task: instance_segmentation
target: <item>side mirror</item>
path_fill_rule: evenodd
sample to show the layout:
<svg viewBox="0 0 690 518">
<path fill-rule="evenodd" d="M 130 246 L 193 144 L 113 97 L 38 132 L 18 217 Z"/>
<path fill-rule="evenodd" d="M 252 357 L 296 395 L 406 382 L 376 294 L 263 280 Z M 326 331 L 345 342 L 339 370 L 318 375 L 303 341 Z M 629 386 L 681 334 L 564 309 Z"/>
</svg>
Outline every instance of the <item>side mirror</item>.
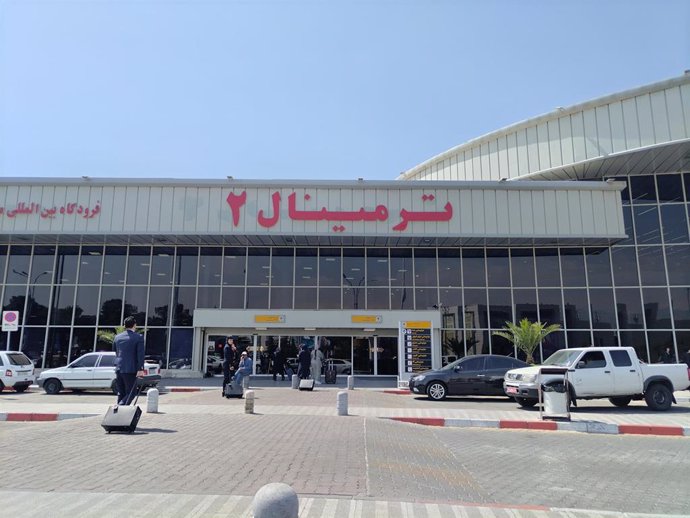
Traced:
<svg viewBox="0 0 690 518">
<path fill-rule="evenodd" d="M 577 366 L 576 368 L 581 369 L 586 367 L 586 363 L 583 361 L 578 361 Z"/>
<path fill-rule="evenodd" d="M 461 370 L 461 366 L 459 365 L 455 365 L 457 366 L 454 366 L 453 370 L 456 372 L 460 372 Z"/>
</svg>

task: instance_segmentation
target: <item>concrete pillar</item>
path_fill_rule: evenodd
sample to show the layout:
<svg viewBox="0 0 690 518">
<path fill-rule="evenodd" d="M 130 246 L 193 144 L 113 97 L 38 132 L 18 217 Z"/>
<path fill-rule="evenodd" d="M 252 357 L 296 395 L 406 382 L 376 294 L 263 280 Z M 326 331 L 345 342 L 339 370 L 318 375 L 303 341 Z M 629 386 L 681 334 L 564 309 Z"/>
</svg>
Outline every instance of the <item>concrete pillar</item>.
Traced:
<svg viewBox="0 0 690 518">
<path fill-rule="evenodd" d="M 156 388 L 150 388 L 147 392 L 147 407 L 146 409 L 147 413 L 158 413 L 159 390 Z"/>
<path fill-rule="evenodd" d="M 337 414 L 340 416 L 348 416 L 348 395 L 347 391 L 339 391 L 337 394 Z"/>
<path fill-rule="evenodd" d="M 297 374 L 293 374 L 292 376 L 291 383 L 291 388 L 294 389 L 298 389 L 300 380 Z"/>
<path fill-rule="evenodd" d="M 354 376 L 350 375 L 347 378 L 347 389 L 349 390 L 353 390 L 354 388 Z"/>
<path fill-rule="evenodd" d="M 299 504 L 297 495 L 293 489 L 288 485 L 283 483 L 270 483 L 261 487 L 256 493 L 252 503 L 253 518 L 298 518 L 299 508 Z"/>
<path fill-rule="evenodd" d="M 248 390 L 244 392 L 245 404 L 245 414 L 254 414 L 254 406 L 255 394 L 253 390 Z"/>
</svg>

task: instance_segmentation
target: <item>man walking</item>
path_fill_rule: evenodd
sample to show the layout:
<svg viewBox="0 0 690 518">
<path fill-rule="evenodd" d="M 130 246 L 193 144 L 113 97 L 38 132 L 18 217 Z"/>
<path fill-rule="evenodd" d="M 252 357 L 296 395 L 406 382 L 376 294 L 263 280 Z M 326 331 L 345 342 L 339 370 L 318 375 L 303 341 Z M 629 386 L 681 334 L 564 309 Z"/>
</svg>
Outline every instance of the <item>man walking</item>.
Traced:
<svg viewBox="0 0 690 518">
<path fill-rule="evenodd" d="M 129 316 L 124 321 L 125 331 L 116 336 L 113 343 L 113 347 L 116 353 L 115 367 L 116 373 L 116 382 L 118 394 L 118 405 L 129 405 L 134 395 L 132 390 L 134 386 L 136 378 L 143 375 L 145 348 L 144 339 L 142 335 L 136 331 L 137 325 L 134 316 Z"/>
</svg>

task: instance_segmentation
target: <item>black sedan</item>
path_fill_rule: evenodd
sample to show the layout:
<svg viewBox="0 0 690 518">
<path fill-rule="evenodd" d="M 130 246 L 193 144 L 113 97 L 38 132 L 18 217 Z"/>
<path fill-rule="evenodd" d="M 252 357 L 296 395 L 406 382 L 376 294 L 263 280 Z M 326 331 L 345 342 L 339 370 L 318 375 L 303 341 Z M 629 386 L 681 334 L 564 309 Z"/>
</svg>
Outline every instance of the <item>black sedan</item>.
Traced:
<svg viewBox="0 0 690 518">
<path fill-rule="evenodd" d="M 525 362 L 512 358 L 500 355 L 476 355 L 464 357 L 441 368 L 416 374 L 409 380 L 409 389 L 414 394 L 425 394 L 432 400 L 443 400 L 446 396 L 465 395 L 481 395 L 490 396 L 497 395 L 504 396 L 503 383 L 505 373 L 509 370 L 529 366 Z"/>
</svg>

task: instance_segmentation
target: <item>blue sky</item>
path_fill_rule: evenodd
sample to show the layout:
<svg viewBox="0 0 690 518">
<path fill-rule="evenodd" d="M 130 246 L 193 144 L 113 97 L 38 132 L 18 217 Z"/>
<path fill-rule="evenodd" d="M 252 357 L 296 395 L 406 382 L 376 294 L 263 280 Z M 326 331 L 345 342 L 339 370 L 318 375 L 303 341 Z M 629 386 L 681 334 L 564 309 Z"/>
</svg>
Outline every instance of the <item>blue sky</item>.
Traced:
<svg viewBox="0 0 690 518">
<path fill-rule="evenodd" d="M 284 1 L 0 0 L 0 176 L 203 178 L 280 179 L 391 180 L 404 171 L 449 148 L 496 129 L 571 104 L 680 75 L 690 67 L 690 2 L 683 0 L 470 1 L 453 0 Z"/>
</svg>

